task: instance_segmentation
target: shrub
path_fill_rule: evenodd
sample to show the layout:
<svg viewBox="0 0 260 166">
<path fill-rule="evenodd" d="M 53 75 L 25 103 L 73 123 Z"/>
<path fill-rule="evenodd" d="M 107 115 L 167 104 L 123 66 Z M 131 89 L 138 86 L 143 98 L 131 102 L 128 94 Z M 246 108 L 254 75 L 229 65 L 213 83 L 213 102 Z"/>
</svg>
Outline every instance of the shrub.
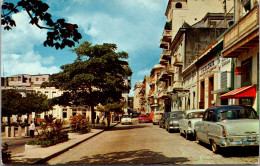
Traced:
<svg viewBox="0 0 260 166">
<path fill-rule="evenodd" d="M 31 145 L 40 145 L 43 147 L 49 146 L 68 140 L 68 134 L 64 132 L 61 131 L 63 123 L 59 121 L 55 121 L 55 117 L 54 119 L 52 115 L 46 115 L 45 118 L 45 122 L 41 124 L 41 129 L 42 127 L 43 131 L 39 133 L 39 134 L 35 140 L 30 140 L 26 142 L 26 144 Z"/>
<path fill-rule="evenodd" d="M 84 116 L 86 115 L 82 115 L 81 114 L 77 115 L 71 116 L 70 121 L 70 126 L 73 132 L 84 133 L 86 133 L 90 131 L 89 120 L 89 119 Z"/>
<path fill-rule="evenodd" d="M 8 150 L 9 147 L 7 143 L 3 144 L 1 148 L 2 150 L 2 160 L 3 164 L 4 164 L 8 163 L 11 159 L 11 152 L 9 151 Z"/>
</svg>

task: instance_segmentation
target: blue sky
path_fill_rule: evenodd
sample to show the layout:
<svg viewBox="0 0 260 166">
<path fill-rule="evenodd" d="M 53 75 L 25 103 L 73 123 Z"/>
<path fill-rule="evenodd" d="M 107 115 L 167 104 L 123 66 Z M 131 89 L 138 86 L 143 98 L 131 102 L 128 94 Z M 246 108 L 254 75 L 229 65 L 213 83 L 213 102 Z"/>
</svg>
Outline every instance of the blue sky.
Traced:
<svg viewBox="0 0 260 166">
<path fill-rule="evenodd" d="M 83 37 L 79 42 L 88 41 L 94 44 L 113 43 L 117 44 L 119 51 L 126 51 L 129 55 L 129 62 L 130 66 L 133 71 L 132 80 L 132 88 L 136 81 L 142 81 L 145 75 L 150 75 L 150 72 L 154 65 L 159 63 L 159 58 L 162 50 L 159 46 L 163 30 L 166 20 L 165 11 L 167 6 L 168 0 L 58 0 L 44 0 L 49 4 L 50 8 L 48 12 L 51 13 L 54 19 L 63 18 L 67 21 L 74 24 L 78 24 L 79 30 Z M 29 19 L 25 11 L 23 11 L 12 16 L 15 19 L 17 27 L 10 31 L 5 31 L 1 27 L 1 75 L 8 76 L 19 74 L 51 74 L 59 72 L 62 65 L 72 63 L 77 56 L 69 50 L 72 48 L 66 48 L 62 50 L 57 50 L 54 48 L 44 47 L 43 44 L 46 38 L 46 31 L 37 28 L 29 24 Z M 132 89 L 129 96 L 133 96 L 133 88 Z"/>
</svg>

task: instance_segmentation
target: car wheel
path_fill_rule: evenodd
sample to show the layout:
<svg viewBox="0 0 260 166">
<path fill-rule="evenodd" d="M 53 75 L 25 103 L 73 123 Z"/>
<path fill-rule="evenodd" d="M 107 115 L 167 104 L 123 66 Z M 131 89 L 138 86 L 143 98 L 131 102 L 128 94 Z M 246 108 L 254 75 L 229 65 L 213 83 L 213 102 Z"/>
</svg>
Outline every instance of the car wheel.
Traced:
<svg viewBox="0 0 260 166">
<path fill-rule="evenodd" d="M 217 154 L 219 152 L 220 148 L 215 142 L 214 140 L 211 140 L 211 145 L 213 153 Z"/>
<path fill-rule="evenodd" d="M 189 140 L 189 134 L 188 136 L 187 132 L 185 132 L 185 136 L 186 140 Z"/>
</svg>

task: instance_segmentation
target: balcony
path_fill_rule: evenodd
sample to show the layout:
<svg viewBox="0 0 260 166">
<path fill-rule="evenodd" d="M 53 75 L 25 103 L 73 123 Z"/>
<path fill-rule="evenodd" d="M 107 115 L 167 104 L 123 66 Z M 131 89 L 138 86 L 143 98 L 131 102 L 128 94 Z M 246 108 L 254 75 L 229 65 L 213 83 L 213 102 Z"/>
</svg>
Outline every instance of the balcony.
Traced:
<svg viewBox="0 0 260 166">
<path fill-rule="evenodd" d="M 160 48 L 168 49 L 169 43 L 164 41 L 161 39 L 160 44 Z"/>
<path fill-rule="evenodd" d="M 169 62 L 167 60 L 160 58 L 159 64 L 164 65 L 165 65 Z"/>
<path fill-rule="evenodd" d="M 171 59 L 171 50 L 165 49 L 163 49 L 162 53 L 160 58 L 162 59 L 169 60 Z"/>
<path fill-rule="evenodd" d="M 163 35 L 162 41 L 169 42 L 171 42 L 172 35 L 171 34 L 171 30 L 164 30 Z"/>
<path fill-rule="evenodd" d="M 156 85 L 155 84 L 156 82 L 154 78 L 150 80 L 150 86 Z"/>
<path fill-rule="evenodd" d="M 175 58 L 173 64 L 174 66 L 178 67 L 182 67 L 183 66 L 183 62 L 179 59 L 176 57 Z"/>
<path fill-rule="evenodd" d="M 223 46 L 224 44 L 223 53 L 223 57 L 227 58 L 238 57 L 238 55 L 242 52 L 247 52 L 250 48 L 255 47 L 257 47 L 259 43 L 259 31 L 258 33 L 259 25 L 259 7 L 258 5 L 246 15 L 236 24 L 224 35 Z"/>
<path fill-rule="evenodd" d="M 168 65 L 167 68 L 168 73 L 170 74 L 174 74 L 175 68 L 174 70 L 174 66 L 170 65 Z"/>
<path fill-rule="evenodd" d="M 182 82 L 180 81 L 174 81 L 173 85 L 173 89 L 172 87 L 173 91 L 183 90 L 181 89 L 183 89 Z"/>
<path fill-rule="evenodd" d="M 160 81 L 170 79 L 168 78 L 172 75 L 169 75 L 166 68 L 164 68 L 161 72 L 160 77 L 159 75 L 159 79 Z"/>
<path fill-rule="evenodd" d="M 167 91 L 167 89 L 162 89 L 164 90 L 159 91 L 158 98 L 163 98 L 161 99 L 168 98 Z"/>
</svg>

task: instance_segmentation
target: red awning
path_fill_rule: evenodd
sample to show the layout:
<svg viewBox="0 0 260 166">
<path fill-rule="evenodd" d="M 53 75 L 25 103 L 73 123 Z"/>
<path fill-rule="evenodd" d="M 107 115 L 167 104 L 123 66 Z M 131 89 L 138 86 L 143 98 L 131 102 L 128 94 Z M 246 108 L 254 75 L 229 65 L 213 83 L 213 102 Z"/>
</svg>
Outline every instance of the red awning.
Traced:
<svg viewBox="0 0 260 166">
<path fill-rule="evenodd" d="M 247 86 L 236 89 L 226 93 L 220 96 L 221 99 L 233 99 L 243 97 L 256 97 L 256 85 L 249 85 L 251 86 Z"/>
</svg>

